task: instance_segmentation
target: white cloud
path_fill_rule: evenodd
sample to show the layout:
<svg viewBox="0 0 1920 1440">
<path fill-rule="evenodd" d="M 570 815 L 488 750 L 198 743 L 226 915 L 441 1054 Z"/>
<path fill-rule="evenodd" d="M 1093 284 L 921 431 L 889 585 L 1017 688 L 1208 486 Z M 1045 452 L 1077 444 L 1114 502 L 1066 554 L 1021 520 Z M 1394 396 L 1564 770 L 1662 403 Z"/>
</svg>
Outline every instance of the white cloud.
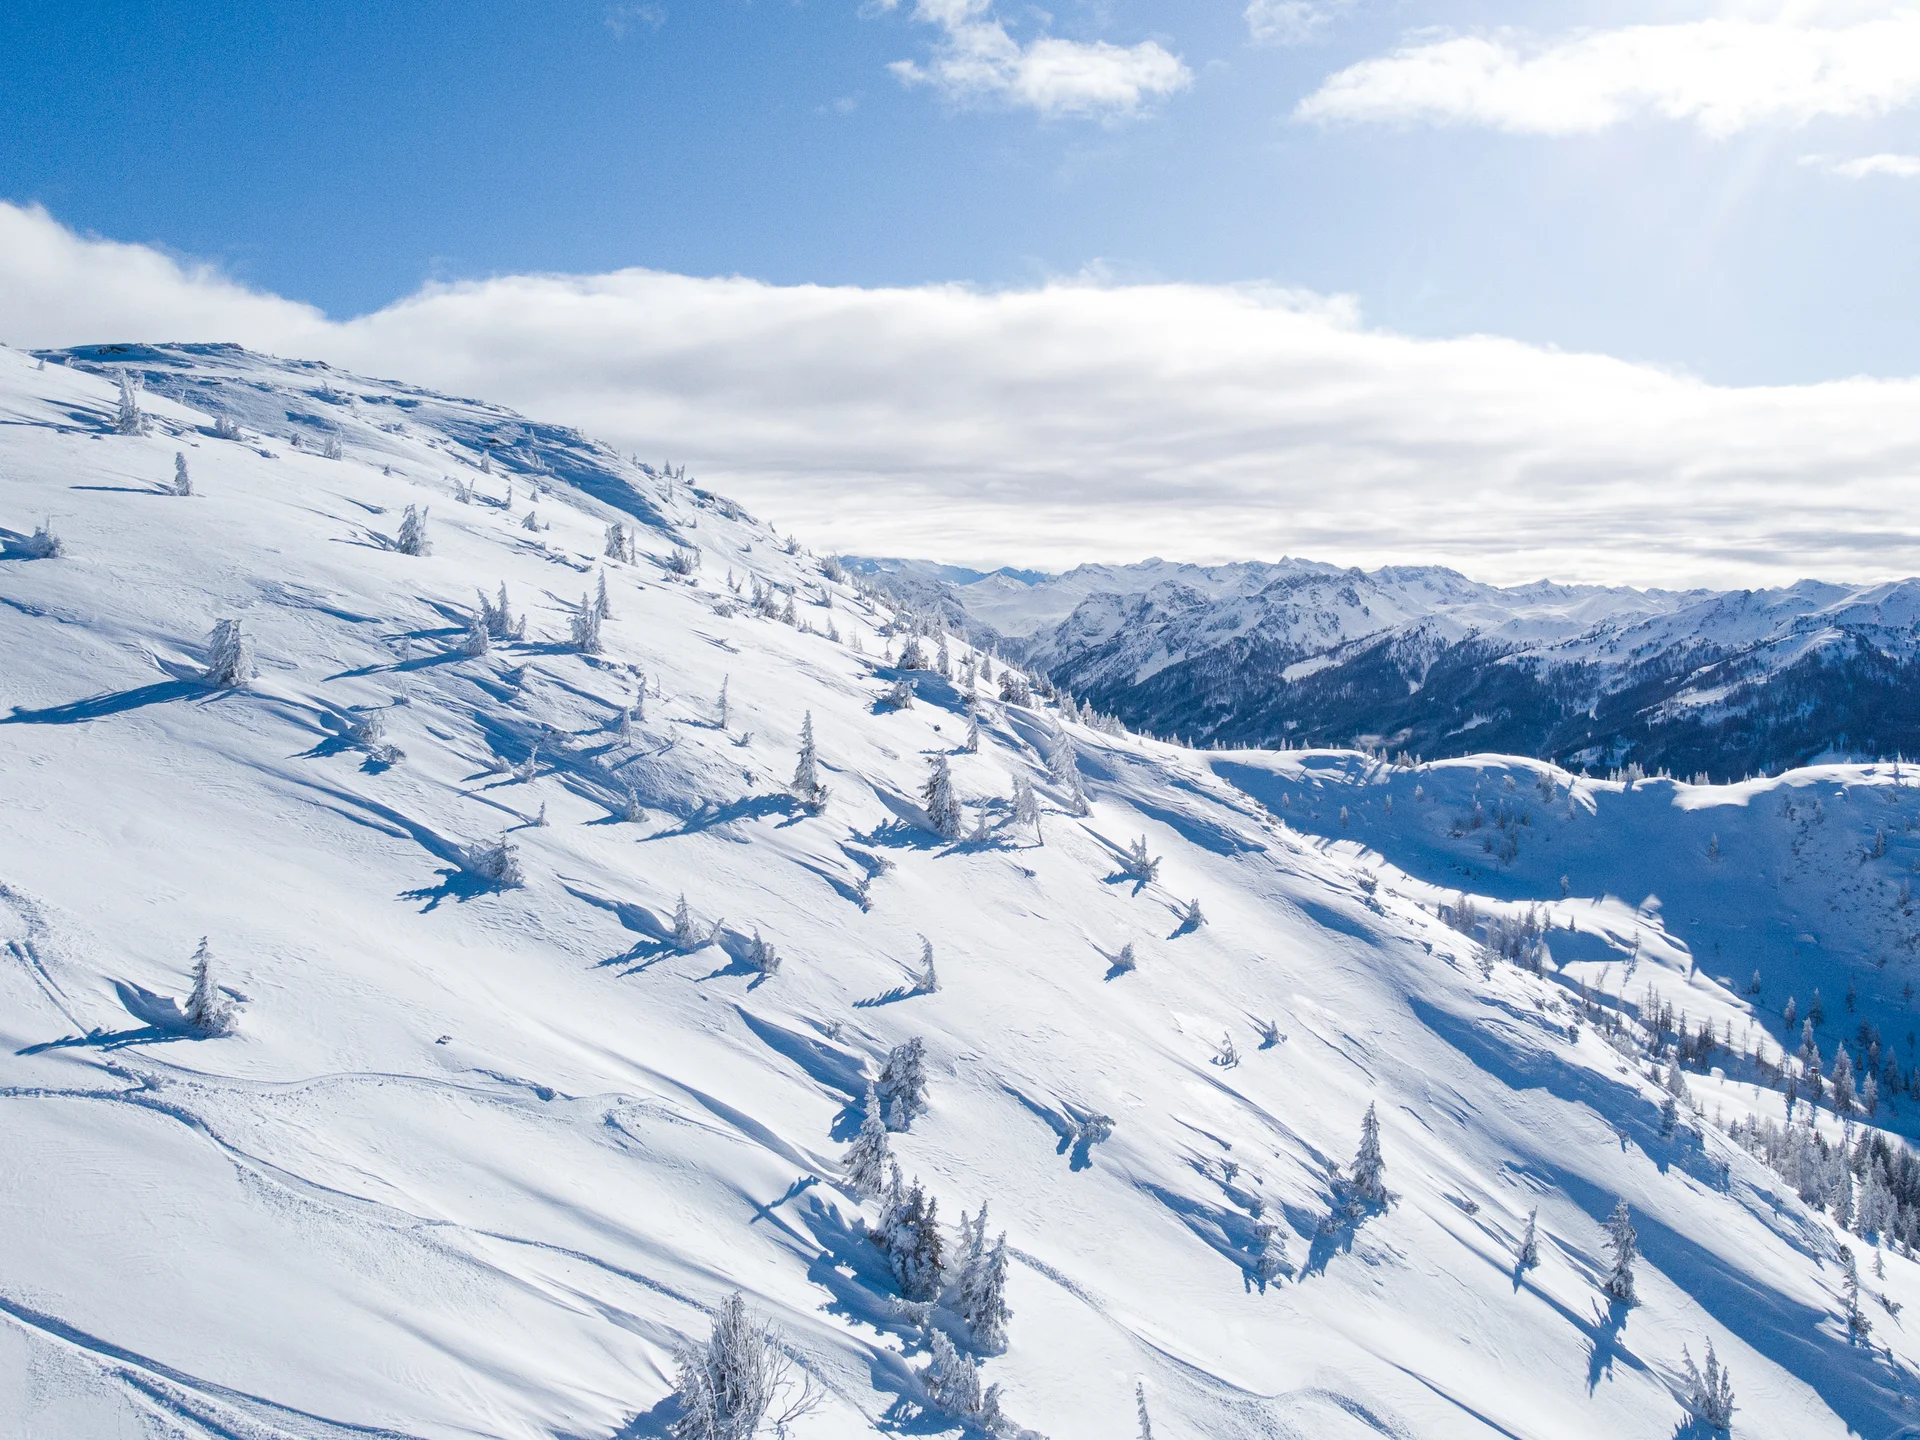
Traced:
<svg viewBox="0 0 1920 1440">
<path fill-rule="evenodd" d="M 1896 153 L 1881 153 L 1828 163 L 1834 173 L 1850 179 L 1861 179 L 1877 175 L 1906 179 L 1920 177 L 1920 155 Z"/>
<path fill-rule="evenodd" d="M 927 65 L 902 60 L 889 67 L 904 83 L 930 85 L 955 101 L 989 100 L 1030 108 L 1046 116 L 1122 116 L 1136 113 L 1149 101 L 1186 89 L 1192 74 L 1182 60 L 1151 40 L 1124 47 L 1104 42 L 1078 42 L 1044 34 L 1022 45 L 992 13 L 990 0 L 916 0 L 914 19 L 938 27 L 943 35 Z M 894 9 L 898 0 L 882 0 L 882 9 Z"/>
<path fill-rule="evenodd" d="M 1351 303 L 1267 288 L 1058 283 L 1025 292 L 789 286 L 631 271 L 595 276 L 527 275 L 429 288 L 380 312 L 342 323 L 140 248 L 80 239 L 40 212 L 0 205 L 0 338 L 21 346 L 132 339 L 224 339 L 496 400 L 640 451 L 690 462 L 693 473 L 823 547 L 1053 565 L 1158 554 L 1195 559 L 1305 555 L 1356 564 L 1440 561 L 1490 579 L 1603 579 L 1668 585 L 1765 583 L 1814 574 L 1852 580 L 1920 572 L 1920 519 L 1905 501 L 1920 490 L 1920 381 L 1851 380 L 1797 387 L 1727 389 L 1644 366 L 1486 337 L 1425 341 L 1365 328 Z"/>
<path fill-rule="evenodd" d="M 1643 117 L 1688 122 L 1716 138 L 1766 124 L 1798 125 L 1820 118 L 1868 118 L 1904 108 L 1920 100 L 1920 10 L 1906 9 L 1853 23 L 1819 26 L 1802 21 L 1720 18 L 1589 31 L 1548 43 L 1530 41 L 1512 32 L 1423 40 L 1337 72 L 1298 105 L 1296 116 L 1317 121 L 1385 121 L 1479 125 L 1516 133 L 1559 135 L 1592 132 Z"/>
<path fill-rule="evenodd" d="M 1314 39 L 1329 26 L 1339 13 L 1351 7 L 1353 0 L 1249 0 L 1244 15 L 1252 39 L 1259 43 L 1286 45 L 1304 44 Z"/>
<path fill-rule="evenodd" d="M 639 26 L 658 31 L 666 24 L 667 14 L 665 8 L 657 3 L 622 3 L 608 5 L 604 14 L 604 24 L 617 40 L 624 40 L 630 31 Z"/>
</svg>

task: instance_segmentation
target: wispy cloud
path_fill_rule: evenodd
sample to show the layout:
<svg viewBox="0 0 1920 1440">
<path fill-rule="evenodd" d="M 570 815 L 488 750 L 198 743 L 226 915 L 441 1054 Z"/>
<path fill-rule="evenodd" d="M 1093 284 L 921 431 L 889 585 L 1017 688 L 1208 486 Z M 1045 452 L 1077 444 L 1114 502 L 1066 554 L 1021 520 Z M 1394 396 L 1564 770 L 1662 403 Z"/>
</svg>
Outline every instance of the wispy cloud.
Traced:
<svg viewBox="0 0 1920 1440">
<path fill-rule="evenodd" d="M 1874 176 L 1908 179 L 1920 177 L 1920 155 L 1900 153 L 1879 153 L 1843 159 L 1822 155 L 1802 157 L 1802 163 L 1824 169 L 1848 179 L 1859 180 Z"/>
<path fill-rule="evenodd" d="M 1910 8 L 1853 23 L 1824 26 L 1799 21 L 1727 18 L 1593 30 L 1546 42 L 1511 32 L 1420 40 L 1337 72 L 1297 106 L 1296 115 L 1305 120 L 1476 125 L 1517 133 L 1548 135 L 1586 134 L 1645 117 L 1690 123 L 1716 138 L 1768 124 L 1800 125 L 1818 118 L 1872 118 L 1920 101 L 1920 12 Z"/>
<path fill-rule="evenodd" d="M 1260 44 L 1295 45 L 1309 43 L 1325 31 L 1341 13 L 1351 8 L 1355 0 L 1249 0 L 1244 15 L 1251 38 Z"/>
<path fill-rule="evenodd" d="M 824 547 L 1063 566 L 1089 559 L 1312 556 L 1348 563 L 1441 561 L 1494 580 L 1593 579 L 1665 584 L 1759 584 L 1811 574 L 1862 579 L 1920 572 L 1920 521 L 1893 500 L 1920 485 L 1920 380 L 1861 380 L 1772 388 L 1723 388 L 1655 368 L 1486 337 L 1428 341 L 1368 328 L 1350 301 L 1265 287 L 1063 282 L 1025 291 L 789 286 L 634 271 L 588 276 L 523 275 L 428 288 L 378 312 L 343 323 L 143 248 L 77 237 L 40 211 L 0 205 L 0 336 L 15 344 L 226 339 L 500 401 L 645 453 L 685 458 L 701 477 Z"/>
<path fill-rule="evenodd" d="M 1047 117 L 1079 116 L 1116 117 L 1139 113 L 1149 102 L 1187 89 L 1193 76 L 1183 61 L 1154 40 L 1128 46 L 1071 40 L 1043 34 L 1022 44 L 992 12 L 991 0 L 914 0 L 913 19 L 937 27 L 942 34 L 926 64 L 904 59 L 888 67 L 906 84 L 930 86 L 956 102 L 987 101 L 1029 108 Z M 899 0 L 879 0 L 878 10 L 895 10 Z"/>
<path fill-rule="evenodd" d="M 667 13 L 663 5 L 655 3 L 621 3 L 607 6 L 604 15 L 604 24 L 617 40 L 624 40 L 630 31 L 641 28 L 658 31 L 666 24 Z"/>
</svg>

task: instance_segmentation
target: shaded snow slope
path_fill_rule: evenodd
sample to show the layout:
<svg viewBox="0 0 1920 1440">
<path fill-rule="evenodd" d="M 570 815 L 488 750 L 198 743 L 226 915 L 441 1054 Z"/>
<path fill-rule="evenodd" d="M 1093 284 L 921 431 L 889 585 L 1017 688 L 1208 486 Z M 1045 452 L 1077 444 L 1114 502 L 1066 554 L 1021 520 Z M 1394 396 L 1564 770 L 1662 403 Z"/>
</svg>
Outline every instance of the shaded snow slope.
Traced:
<svg viewBox="0 0 1920 1440">
<path fill-rule="evenodd" d="M 840 1172 L 859 1093 L 891 1045 L 926 1037 L 932 1106 L 894 1146 L 952 1223 L 985 1201 L 1013 1251 L 1011 1347 L 982 1363 L 1018 1423 L 1059 1439 L 1131 1435 L 1138 1382 L 1165 1437 L 1672 1436 L 1681 1350 L 1711 1340 L 1734 1374 L 1742 1436 L 1890 1435 L 1913 1413 L 1915 1340 L 1877 1300 L 1871 1347 L 1849 1342 L 1840 1311 L 1837 1230 L 1710 1124 L 1712 1107 L 1781 1105 L 1737 1074 L 1695 1077 L 1704 1114 L 1668 1137 L 1645 1063 L 1572 1026 L 1574 980 L 1635 999 L 1646 981 L 1740 1027 L 1752 1004 L 1713 977 L 1765 969 L 1764 1002 L 1825 977 L 1830 1011 L 1849 972 L 1886 1028 L 1906 951 L 1878 971 L 1902 829 L 1870 866 L 1839 868 L 1863 815 L 1912 817 L 1889 775 L 1842 768 L 1731 790 L 1574 791 L 1499 862 L 1448 818 L 1516 767 L 1496 760 L 1382 773 L 1352 755 L 1206 754 L 1090 732 L 1045 707 L 987 704 L 973 755 L 957 685 L 922 671 L 912 709 L 887 708 L 886 614 L 736 508 L 585 441 L 486 406 L 231 351 L 87 352 L 148 372 L 149 436 L 112 434 L 114 389 L 101 377 L 0 349 L 0 1115 L 0 1410 L 32 1435 L 641 1437 L 666 1433 L 674 1350 L 732 1288 L 775 1317 L 829 1401 L 795 1436 L 961 1433 L 923 1403 L 924 1332 L 897 1292 Z M 1577 916 L 1546 975 L 1478 962 L 1479 943 L 1436 918 L 1460 891 Z M 1351 1220 L 1336 1198 L 1368 1104 L 1378 1107 L 1392 1205 Z M 1624 1195 L 1646 1251 L 1634 1309 L 1604 1304 L 1602 1219 Z M 180 1019 L 200 936 L 241 1007 L 234 1035 L 200 1039 Z M 240 691 L 201 682 L 209 630 L 238 618 L 257 646 L 259 678 Z M 947 755 L 976 841 L 940 842 L 917 798 L 932 756 Z M 803 714 L 812 713 L 832 801 L 815 817 L 785 796 Z M 526 637 L 465 655 L 476 592 L 504 584 Z M 1825 925 L 1776 894 L 1796 844 L 1829 858 L 1791 881 L 1859 915 Z M 1067 815 L 1042 755 L 1062 729 L 1075 740 L 1091 815 Z M 462 867 L 465 846 L 517 844 L 526 885 L 499 890 Z M 603 573 L 612 607 L 600 656 L 570 647 L 571 619 Z M 760 616 L 724 584 L 729 573 L 793 592 L 796 625 Z M 1013 774 L 1041 789 L 1044 845 L 1009 823 Z M 669 943 L 681 893 L 718 940 L 688 955 Z M 1277 1223 L 1288 1263 L 1272 1285 L 1256 1281 L 1260 1220 Z M 406 506 L 430 506 L 430 557 L 393 548 Z M 1920 1299 L 1914 1262 L 1889 1252 L 1873 1292 Z M 351 736 L 376 711 L 404 757 L 384 764 Z M 1152 884 L 1122 874 L 1125 847 L 1142 834 L 1162 865 Z M 1537 1205 L 1543 1263 L 1517 1274 L 1513 1246 Z M 602 561 L 607 523 L 637 525 L 634 563 Z M 1809 840 L 1783 806 L 1818 793 L 1828 818 Z M 49 518 L 66 555 L 26 559 L 30 531 Z M 915 990 L 921 935 L 936 947 L 941 988 Z M 746 964 L 756 930 L 785 961 L 770 977 Z M 199 494 L 159 494 L 181 452 Z M 1714 823 L 1724 856 L 1710 872 L 1695 852 Z M 679 546 L 702 556 L 691 583 L 666 564 Z M 1773 920 L 1817 936 L 1792 955 Z M 644 681 L 646 718 L 617 723 Z"/>
</svg>

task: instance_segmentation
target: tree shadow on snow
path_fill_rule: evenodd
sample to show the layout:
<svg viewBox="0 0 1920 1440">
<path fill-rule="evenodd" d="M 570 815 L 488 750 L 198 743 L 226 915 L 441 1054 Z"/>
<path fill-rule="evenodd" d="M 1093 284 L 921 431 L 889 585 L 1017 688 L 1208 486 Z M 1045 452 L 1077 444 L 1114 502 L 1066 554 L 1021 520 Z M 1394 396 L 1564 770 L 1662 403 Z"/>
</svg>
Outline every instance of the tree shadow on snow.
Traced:
<svg viewBox="0 0 1920 1440">
<path fill-rule="evenodd" d="M 1633 1368 L 1644 1370 L 1644 1366 L 1620 1345 L 1620 1336 L 1625 1327 L 1631 1308 L 1618 1300 L 1610 1301 L 1604 1313 L 1596 1313 L 1592 1321 L 1580 1325 L 1586 1331 L 1591 1346 L 1587 1374 L 1587 1388 L 1591 1396 L 1601 1379 L 1610 1378 L 1616 1358 L 1624 1358 Z"/>
<path fill-rule="evenodd" d="M 446 867 L 436 872 L 442 877 L 440 885 L 401 892 L 400 898 L 408 900 L 423 900 L 422 913 L 432 912 L 444 901 L 450 899 L 462 903 L 499 890 L 495 883 L 457 867 Z"/>
<path fill-rule="evenodd" d="M 36 710 L 15 707 L 9 715 L 0 718 L 0 724 L 70 724 L 85 723 L 156 704 L 168 703 L 200 695 L 212 700 L 232 691 L 212 691 L 205 683 L 195 680 L 175 679 Z"/>
<path fill-rule="evenodd" d="M 137 1027 L 110 1032 L 97 1028 L 83 1036 L 70 1036 L 25 1047 L 15 1053 L 21 1055 L 33 1055 L 63 1048 L 87 1048 L 118 1049 L 126 1046 L 198 1039 L 203 1037 L 185 1018 L 174 998 L 158 995 L 130 982 L 118 980 L 113 982 L 120 1001 L 132 1017 L 142 1023 Z"/>
</svg>

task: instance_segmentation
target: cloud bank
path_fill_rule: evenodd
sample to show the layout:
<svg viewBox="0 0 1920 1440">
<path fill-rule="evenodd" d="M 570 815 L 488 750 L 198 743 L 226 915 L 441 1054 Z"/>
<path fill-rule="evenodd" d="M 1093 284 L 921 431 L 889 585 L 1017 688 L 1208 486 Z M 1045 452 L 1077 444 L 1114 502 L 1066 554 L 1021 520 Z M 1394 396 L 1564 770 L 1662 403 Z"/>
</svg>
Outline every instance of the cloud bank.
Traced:
<svg viewBox="0 0 1920 1440">
<path fill-rule="evenodd" d="M 1076 116 L 1117 117 L 1138 113 L 1149 101 L 1187 89 L 1193 77 L 1184 62 L 1154 41 L 1121 47 L 1105 42 L 1080 42 L 1044 35 L 1022 45 L 992 13 L 990 0 L 915 0 L 913 19 L 939 27 L 943 37 L 928 65 L 900 60 L 888 68 L 906 84 L 932 86 L 953 101 L 994 101 L 1031 109 L 1049 117 Z M 880 0 L 879 9 L 894 10 L 900 0 Z"/>
<path fill-rule="evenodd" d="M 1056 567 L 1093 559 L 1313 557 L 1354 564 L 1444 562 L 1488 580 L 1563 578 L 1682 586 L 1775 583 L 1809 574 L 1857 580 L 1920 572 L 1920 382 L 1852 380 L 1797 387 L 1725 388 L 1644 366 L 1486 337 L 1423 341 L 1367 328 L 1349 302 L 1266 287 L 1058 283 L 1027 291 L 789 286 L 632 270 L 593 276 L 525 275 L 428 288 L 379 312 L 344 322 L 137 246 L 79 238 L 41 211 L 0 205 L 0 339 L 21 347 L 126 340 L 227 340 L 498 401 L 676 463 L 822 548 Z"/>
<path fill-rule="evenodd" d="M 1920 98 L 1920 11 L 1908 9 L 1839 26 L 1733 17 L 1597 30 L 1546 43 L 1507 32 L 1420 41 L 1339 71 L 1297 105 L 1296 118 L 1324 122 L 1391 122 L 1480 126 L 1519 134 L 1556 135 L 1591 133 L 1640 118 L 1687 122 L 1714 138 L 1769 124 L 1800 125 L 1818 119 L 1865 119 L 1910 107 Z"/>
</svg>

